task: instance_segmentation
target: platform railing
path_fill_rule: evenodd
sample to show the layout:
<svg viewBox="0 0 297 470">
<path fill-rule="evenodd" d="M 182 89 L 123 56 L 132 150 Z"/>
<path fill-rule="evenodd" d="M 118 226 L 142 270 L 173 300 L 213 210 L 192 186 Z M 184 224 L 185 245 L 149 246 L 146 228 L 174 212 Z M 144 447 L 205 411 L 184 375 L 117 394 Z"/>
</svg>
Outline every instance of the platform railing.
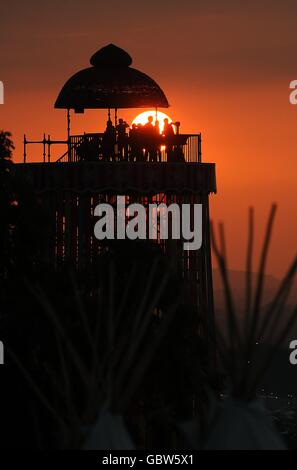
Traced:
<svg viewBox="0 0 297 470">
<path fill-rule="evenodd" d="M 51 147 L 56 144 L 62 144 L 67 145 L 67 150 L 54 162 L 59 163 L 79 162 L 84 161 L 106 161 L 103 156 L 102 151 L 102 145 L 103 133 L 90 133 L 79 135 L 72 135 L 69 140 L 64 141 L 60 140 L 51 140 L 49 136 L 40 141 L 29 141 L 24 135 L 24 163 L 27 163 L 27 148 L 28 144 L 42 144 L 43 148 L 43 163 L 52 162 L 51 153 Z M 170 154 L 168 150 L 168 145 L 162 145 L 158 146 L 158 162 L 179 161 L 191 163 L 201 163 L 202 159 L 202 142 L 201 133 L 197 134 L 181 134 L 174 136 L 173 140 L 170 144 L 170 148 L 174 151 Z M 126 150 L 127 155 L 126 159 L 120 156 L 117 143 L 114 147 L 114 152 L 110 159 L 113 161 L 131 161 L 131 149 L 128 141 Z"/>
</svg>

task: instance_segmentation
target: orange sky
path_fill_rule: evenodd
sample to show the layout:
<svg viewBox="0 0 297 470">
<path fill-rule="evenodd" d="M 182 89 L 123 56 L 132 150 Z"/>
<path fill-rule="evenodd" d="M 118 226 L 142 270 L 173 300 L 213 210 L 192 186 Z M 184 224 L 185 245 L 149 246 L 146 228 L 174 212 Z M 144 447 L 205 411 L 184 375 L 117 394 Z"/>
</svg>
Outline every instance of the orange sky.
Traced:
<svg viewBox="0 0 297 470">
<path fill-rule="evenodd" d="M 5 104 L 0 106 L 0 128 L 12 131 L 16 145 L 15 162 L 22 159 L 22 136 L 24 132 L 31 138 L 41 138 L 44 132 L 55 138 L 65 138 L 65 112 L 53 109 L 53 104 L 62 85 L 75 72 L 87 66 L 90 56 L 99 48 L 111 42 L 127 50 L 133 58 L 133 66 L 153 77 L 164 90 L 172 107 L 167 111 L 174 120 L 181 120 L 183 132 L 203 133 L 203 161 L 217 163 L 218 194 L 211 197 L 212 218 L 225 221 L 231 268 L 243 269 L 247 207 L 252 204 L 256 209 L 258 242 L 263 232 L 263 223 L 272 202 L 277 202 L 279 206 L 268 271 L 278 277 L 283 273 L 296 250 L 297 226 L 296 208 L 297 202 L 296 185 L 297 179 L 296 142 L 297 108 L 289 103 L 289 82 L 297 77 L 296 51 L 297 47 L 296 25 L 297 19 L 297 6 L 295 0 L 251 2 L 247 5 L 233 0 L 193 0 L 143 3 L 132 0 L 128 3 L 111 0 L 105 6 L 94 0 L 59 2 L 55 0 L 45 2 L 12 0 L 9 9 L 3 9 L 0 21 L 0 77 L 5 87 Z M 105 119 L 104 112 L 87 112 L 82 116 L 74 116 L 72 132 L 102 130 Z M 138 114 L 138 110 L 121 113 L 129 122 Z M 36 148 L 31 155 L 32 160 L 38 158 Z"/>
</svg>

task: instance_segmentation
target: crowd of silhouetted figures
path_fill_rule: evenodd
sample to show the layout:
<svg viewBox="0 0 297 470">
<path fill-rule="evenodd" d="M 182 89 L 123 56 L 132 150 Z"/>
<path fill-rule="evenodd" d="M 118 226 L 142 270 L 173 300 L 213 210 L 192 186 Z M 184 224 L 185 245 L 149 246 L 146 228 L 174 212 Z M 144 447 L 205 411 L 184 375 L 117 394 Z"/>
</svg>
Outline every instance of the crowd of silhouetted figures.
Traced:
<svg viewBox="0 0 297 470">
<path fill-rule="evenodd" d="M 115 126 L 109 118 L 104 134 L 87 134 L 82 136 L 81 140 L 76 146 L 75 151 L 80 161 L 102 161 L 109 162 L 113 161 L 140 162 L 159 162 L 163 161 L 174 162 L 184 162 L 185 160 L 183 151 L 184 137 L 179 134 L 179 123 L 170 123 L 167 118 L 163 121 L 162 132 L 160 129 L 160 124 L 158 120 L 154 121 L 153 116 L 149 116 L 147 121 L 144 125 L 140 124 L 134 124 L 130 127 L 128 123 L 121 118 Z"/>
</svg>

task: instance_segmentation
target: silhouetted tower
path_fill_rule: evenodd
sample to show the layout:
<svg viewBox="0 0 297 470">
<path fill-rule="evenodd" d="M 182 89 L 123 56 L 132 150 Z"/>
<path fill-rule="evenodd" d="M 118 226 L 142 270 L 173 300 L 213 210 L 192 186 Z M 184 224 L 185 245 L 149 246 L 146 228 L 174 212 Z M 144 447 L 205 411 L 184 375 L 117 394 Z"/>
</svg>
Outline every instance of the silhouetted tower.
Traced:
<svg viewBox="0 0 297 470">
<path fill-rule="evenodd" d="M 85 109 L 106 109 L 116 123 L 118 110 L 126 108 L 165 108 L 169 106 L 166 96 L 156 82 L 143 73 L 131 67 L 132 59 L 125 51 L 113 45 L 108 45 L 93 55 L 90 61 L 92 66 L 77 73 L 68 80 L 59 94 L 54 107 L 66 109 L 68 135 L 66 152 L 55 162 L 51 161 L 50 150 L 52 145 L 64 141 L 53 141 L 45 137 L 39 142 L 43 144 L 43 163 L 27 163 L 27 145 L 31 142 L 24 138 L 24 164 L 18 164 L 18 171 L 31 182 L 47 208 L 52 227 L 49 231 L 46 258 L 56 269 L 68 262 L 78 271 L 86 269 L 105 248 L 94 237 L 94 225 L 96 221 L 93 214 L 94 207 L 101 202 L 115 203 L 117 195 L 125 195 L 127 203 L 138 201 L 145 205 L 154 202 L 185 204 L 203 203 L 203 240 L 201 249 L 197 251 L 183 251 L 182 240 L 157 241 L 165 254 L 174 260 L 176 272 L 183 280 L 185 286 L 184 303 L 190 303 L 202 320 L 200 334 L 205 338 L 213 339 L 213 298 L 209 219 L 209 193 L 216 193 L 215 164 L 201 163 L 201 134 L 193 135 L 176 133 L 170 140 L 171 156 L 163 142 L 158 161 L 134 161 L 132 147 L 127 143 L 130 161 L 121 161 L 116 144 L 113 153 L 107 160 L 104 156 L 103 133 L 72 135 L 70 129 L 70 112 L 83 113 Z"/>
</svg>

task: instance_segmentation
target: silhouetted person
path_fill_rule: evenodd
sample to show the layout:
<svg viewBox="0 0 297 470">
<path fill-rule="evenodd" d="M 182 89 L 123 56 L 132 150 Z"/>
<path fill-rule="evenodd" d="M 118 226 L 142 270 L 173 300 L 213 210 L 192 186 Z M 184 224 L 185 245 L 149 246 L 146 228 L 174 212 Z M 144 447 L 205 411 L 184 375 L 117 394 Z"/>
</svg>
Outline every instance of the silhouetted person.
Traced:
<svg viewBox="0 0 297 470">
<path fill-rule="evenodd" d="M 119 159 L 122 160 L 123 158 L 126 159 L 128 152 L 128 141 L 127 137 L 126 130 L 130 126 L 121 118 L 120 117 L 118 125 L 116 126 L 117 136 L 118 149 Z"/>
<path fill-rule="evenodd" d="M 142 147 L 143 149 L 143 144 L 141 141 L 142 126 L 140 125 L 133 124 L 129 134 L 130 148 L 130 161 L 141 161 L 143 160 L 142 156 L 143 152 Z"/>
<path fill-rule="evenodd" d="M 156 120 L 155 123 L 156 142 L 156 143 L 157 161 L 161 161 L 161 144 L 160 146 L 161 141 L 161 137 L 160 124 L 158 120 Z"/>
<path fill-rule="evenodd" d="M 106 129 L 103 135 L 102 142 L 102 152 L 103 158 L 105 161 L 109 161 L 114 159 L 115 153 L 116 133 L 116 130 L 111 120 L 108 120 L 107 123 Z"/>
<path fill-rule="evenodd" d="M 171 137 L 175 135 L 172 123 L 169 123 L 169 121 L 166 117 L 164 120 L 164 126 L 162 134 L 166 137 Z"/>
<path fill-rule="evenodd" d="M 160 135 L 160 124 L 158 120 L 156 120 L 155 123 L 155 130 L 157 135 Z"/>
<path fill-rule="evenodd" d="M 157 135 L 155 126 L 153 124 L 153 116 L 149 116 L 147 122 L 144 127 L 145 143 L 145 147 L 146 149 L 145 154 L 145 158 L 149 160 L 151 162 L 157 161 Z"/>
<path fill-rule="evenodd" d="M 162 133 L 165 139 L 166 148 L 167 160 L 168 161 L 172 161 L 173 159 L 173 154 L 172 156 L 173 150 L 173 145 L 172 141 L 175 134 L 174 131 L 172 123 L 169 123 L 169 121 L 166 117 L 164 120 L 164 126 L 163 131 Z"/>
</svg>

